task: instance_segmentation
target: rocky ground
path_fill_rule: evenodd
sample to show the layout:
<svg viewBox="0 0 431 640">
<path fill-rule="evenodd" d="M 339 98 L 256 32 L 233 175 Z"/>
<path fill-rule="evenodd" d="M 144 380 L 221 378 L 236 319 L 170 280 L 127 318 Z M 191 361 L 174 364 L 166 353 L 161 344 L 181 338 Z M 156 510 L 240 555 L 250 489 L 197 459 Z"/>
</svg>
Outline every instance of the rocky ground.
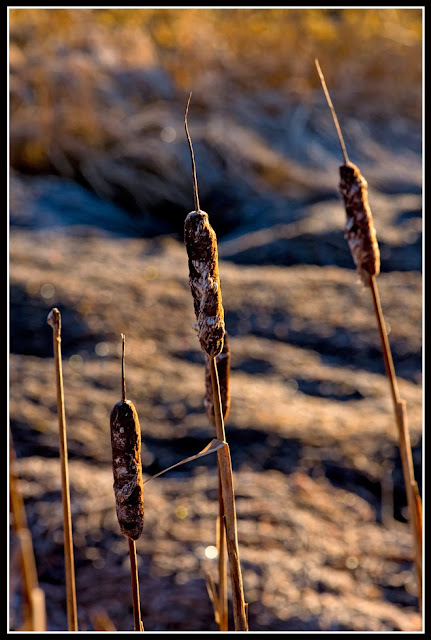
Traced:
<svg viewBox="0 0 431 640">
<path fill-rule="evenodd" d="M 231 349 L 231 410 L 225 426 L 234 466 L 240 553 L 251 631 L 413 631 L 421 628 L 404 490 L 389 388 L 385 375 L 370 293 L 358 282 L 343 236 L 343 209 L 337 196 L 306 205 L 286 224 L 279 219 L 266 226 L 220 236 L 220 275 Z M 121 536 L 116 519 L 110 460 L 109 410 L 120 398 L 120 333 L 126 334 L 127 393 L 139 412 L 143 442 L 143 471 L 146 478 L 203 448 L 215 436 L 204 412 L 204 359 L 195 332 L 185 249 L 177 233 L 146 239 L 130 231 L 128 214 L 95 198 L 76 184 L 56 178 L 25 178 L 11 174 L 10 281 L 10 420 L 19 476 L 35 550 L 39 582 L 46 596 L 49 631 L 66 630 L 61 497 L 52 331 L 45 319 L 53 306 L 62 313 L 62 343 L 70 473 L 79 629 L 94 630 L 98 612 L 105 612 L 117 630 L 130 630 L 133 624 L 127 540 Z M 215 541 L 217 502 L 216 458 L 213 454 L 173 470 L 145 485 L 145 526 L 137 545 L 143 625 L 147 631 L 215 631 L 216 627 L 205 583 L 207 572 L 216 578 L 216 560 L 206 557 Z M 422 471 L 422 306 L 420 196 L 412 187 L 400 193 L 376 192 L 371 200 L 382 251 L 382 270 L 378 283 L 402 397 L 407 405 L 416 474 L 420 487 Z M 22 622 L 19 578 L 10 598 L 10 629 L 17 630 Z M 11 551 L 16 547 L 12 530 Z"/>
</svg>

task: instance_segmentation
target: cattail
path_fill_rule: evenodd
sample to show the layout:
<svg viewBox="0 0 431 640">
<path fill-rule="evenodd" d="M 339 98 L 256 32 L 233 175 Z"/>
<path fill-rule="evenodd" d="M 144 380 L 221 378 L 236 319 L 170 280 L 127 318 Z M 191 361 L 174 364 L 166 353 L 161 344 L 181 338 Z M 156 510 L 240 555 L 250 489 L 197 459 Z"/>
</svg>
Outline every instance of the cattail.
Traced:
<svg viewBox="0 0 431 640">
<path fill-rule="evenodd" d="M 110 417 L 113 475 L 117 517 L 122 534 L 133 540 L 137 540 L 142 533 L 144 514 L 143 484 L 141 462 L 141 431 L 137 412 L 133 403 L 126 399 L 124 375 L 124 354 L 123 356 L 123 387 L 122 400 L 113 406 Z M 123 355 L 124 353 L 124 336 L 123 338 Z"/>
<path fill-rule="evenodd" d="M 345 230 L 345 237 L 348 242 L 352 256 L 359 274 L 364 284 L 369 284 L 370 276 L 377 276 L 380 271 L 380 254 L 371 211 L 368 201 L 368 195 L 367 182 L 356 165 L 351 162 L 347 162 L 340 167 L 340 191 L 344 199 L 347 220 Z"/>
<path fill-rule="evenodd" d="M 400 398 L 399 390 L 379 294 L 376 277 L 380 270 L 380 256 L 370 208 L 367 196 L 367 184 L 358 167 L 349 161 L 339 123 L 319 63 L 315 60 L 316 67 L 333 117 L 345 163 L 340 167 L 340 190 L 344 199 L 347 217 L 346 236 L 355 264 L 364 284 L 368 285 L 370 289 L 382 347 L 382 352 L 386 373 L 390 386 L 398 431 L 400 453 L 412 531 L 419 596 L 419 607 L 422 608 L 422 505 L 414 475 L 413 462 L 407 418 L 405 401 Z"/>
<path fill-rule="evenodd" d="M 223 420 L 225 421 L 228 415 L 230 407 L 230 350 L 227 331 L 224 337 L 224 342 L 222 351 L 216 358 L 217 369 L 219 378 L 220 391 L 222 406 Z M 210 368 L 208 359 L 206 359 L 205 368 L 205 390 L 204 405 L 207 416 L 209 420 L 214 426 L 216 425 L 214 408 L 213 393 Z"/>
<path fill-rule="evenodd" d="M 315 62 L 325 95 L 333 117 L 345 163 L 340 166 L 340 191 L 344 200 L 347 217 L 345 231 L 345 237 L 348 243 L 355 265 L 364 284 L 370 284 L 371 276 L 377 276 L 380 271 L 380 254 L 371 211 L 368 201 L 368 186 L 358 167 L 349 160 L 337 116 L 327 89 L 325 80 L 318 61 Z"/>
<path fill-rule="evenodd" d="M 218 255 L 216 235 L 209 222 L 207 213 L 200 210 L 193 148 L 187 125 L 187 115 L 191 97 L 190 93 L 185 112 L 185 129 L 191 157 L 193 177 L 193 189 L 195 210 L 188 214 L 185 221 L 184 240 L 187 250 L 189 266 L 189 278 L 197 321 L 196 327 L 202 350 L 207 353 L 213 401 L 214 422 L 218 440 L 225 443 L 225 447 L 217 451 L 219 478 L 219 529 L 218 545 L 219 555 L 219 591 L 217 595 L 217 619 L 220 632 L 227 630 L 227 591 L 225 587 L 226 571 L 224 550 L 227 545 L 231 574 L 233 609 L 235 630 L 242 631 L 248 630 L 248 625 L 239 557 L 236 514 L 230 453 L 225 437 L 222 402 L 217 366 L 217 356 L 222 353 L 225 335 L 224 315 L 218 267 Z"/>
<path fill-rule="evenodd" d="M 186 216 L 184 227 L 184 241 L 187 249 L 189 270 L 189 280 L 194 302 L 194 309 L 197 321 L 196 327 L 201 347 L 210 357 L 215 357 L 222 351 L 225 328 L 218 264 L 218 252 L 216 235 L 209 221 L 207 213 L 200 210 L 199 203 L 194 156 L 187 125 L 187 114 L 191 96 L 190 93 L 185 116 L 185 126 L 191 154 L 192 163 L 195 209 Z"/>
</svg>

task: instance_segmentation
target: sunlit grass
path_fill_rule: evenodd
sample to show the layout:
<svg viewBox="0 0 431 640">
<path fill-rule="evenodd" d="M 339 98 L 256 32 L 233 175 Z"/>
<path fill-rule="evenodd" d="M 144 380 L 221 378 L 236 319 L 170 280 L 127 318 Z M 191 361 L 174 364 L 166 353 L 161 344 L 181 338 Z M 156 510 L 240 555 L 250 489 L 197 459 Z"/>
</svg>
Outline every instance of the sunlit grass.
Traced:
<svg viewBox="0 0 431 640">
<path fill-rule="evenodd" d="M 293 101 L 310 104 L 320 100 L 319 82 L 313 60 L 319 57 L 339 110 L 346 116 L 355 116 L 363 120 L 396 117 L 417 120 L 421 118 L 422 10 L 393 8 L 337 9 L 223 9 L 217 8 L 153 9 L 88 9 L 14 8 L 9 11 L 10 37 L 10 102 L 12 165 L 37 171 L 56 169 L 73 176 L 74 167 L 67 164 L 78 142 L 101 153 L 109 150 L 118 140 L 130 114 L 139 114 L 149 101 L 137 88 L 133 96 L 125 95 L 117 84 L 117 74 L 125 70 L 156 69 L 166 73 L 177 90 L 187 93 L 201 83 L 210 88 L 204 100 L 214 107 L 214 98 L 225 95 L 229 100 L 248 95 L 257 103 L 269 92 L 277 92 L 287 107 Z M 62 155 L 51 151 L 60 146 Z"/>
</svg>

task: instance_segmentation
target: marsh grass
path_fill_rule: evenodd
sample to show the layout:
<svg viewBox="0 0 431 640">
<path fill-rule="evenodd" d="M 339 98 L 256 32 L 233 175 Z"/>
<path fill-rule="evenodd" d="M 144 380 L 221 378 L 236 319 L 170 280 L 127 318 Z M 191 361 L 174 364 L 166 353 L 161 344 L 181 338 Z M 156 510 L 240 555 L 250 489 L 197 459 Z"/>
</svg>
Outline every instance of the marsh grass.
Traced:
<svg viewBox="0 0 431 640">
<path fill-rule="evenodd" d="M 11 164 L 17 170 L 32 173 L 52 173 L 78 179 L 106 197 L 119 197 L 131 207 L 133 199 L 143 198 L 141 185 L 143 173 L 154 200 L 162 184 L 182 204 L 182 191 L 178 184 L 182 169 L 177 158 L 168 181 L 156 178 L 163 145 L 153 143 L 147 157 L 144 143 L 132 166 L 133 148 L 144 132 L 146 141 L 154 129 L 164 128 L 160 118 L 142 118 L 143 111 L 161 113 L 167 102 L 166 93 L 184 92 L 193 83 L 200 96 L 201 109 L 209 115 L 214 105 L 224 109 L 234 87 L 233 103 L 242 95 L 253 102 L 262 116 L 267 108 L 265 94 L 281 94 L 274 107 L 277 113 L 286 111 L 286 101 L 308 111 L 318 88 L 308 52 L 324 50 L 333 63 L 328 73 L 340 107 L 354 118 L 392 118 L 402 113 L 416 120 L 421 117 L 421 102 L 416 89 L 421 83 L 421 50 L 422 18 L 420 9 L 252 9 L 189 8 L 185 9 L 131 8 L 81 9 L 11 8 L 10 15 Z M 123 75 L 137 70 L 160 70 L 162 86 L 164 74 L 174 81 L 148 104 L 148 89 L 140 74 L 125 91 Z M 209 100 L 206 88 L 210 81 L 215 88 Z M 114 160 L 124 156 L 120 171 Z M 387 82 L 397 76 L 399 83 Z"/>
</svg>

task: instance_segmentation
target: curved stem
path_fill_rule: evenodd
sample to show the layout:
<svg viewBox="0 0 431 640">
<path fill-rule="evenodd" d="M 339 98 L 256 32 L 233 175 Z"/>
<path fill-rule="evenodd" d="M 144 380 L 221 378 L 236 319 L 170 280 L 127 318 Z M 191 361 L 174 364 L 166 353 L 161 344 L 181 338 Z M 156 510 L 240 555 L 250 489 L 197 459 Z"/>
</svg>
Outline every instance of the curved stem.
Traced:
<svg viewBox="0 0 431 640">
<path fill-rule="evenodd" d="M 190 92 L 186 108 L 184 121 L 186 134 L 188 142 L 190 153 L 192 166 L 193 182 L 193 189 L 194 199 L 195 211 L 200 211 L 200 210 L 197 181 L 196 170 L 193 148 L 190 135 L 189 133 L 187 119 L 189 106 L 192 94 L 192 92 Z"/>
</svg>

